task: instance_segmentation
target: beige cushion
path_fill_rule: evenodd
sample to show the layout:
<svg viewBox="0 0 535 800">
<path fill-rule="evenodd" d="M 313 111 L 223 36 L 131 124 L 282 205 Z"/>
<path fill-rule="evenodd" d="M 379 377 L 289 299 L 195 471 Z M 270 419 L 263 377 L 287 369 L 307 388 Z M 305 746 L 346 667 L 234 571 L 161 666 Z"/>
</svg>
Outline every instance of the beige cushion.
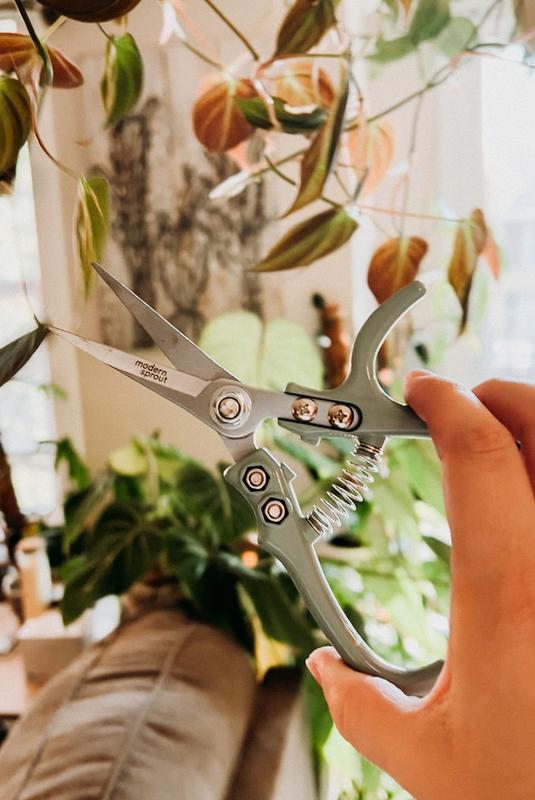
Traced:
<svg viewBox="0 0 535 800">
<path fill-rule="evenodd" d="M 230 793 L 255 702 L 255 680 L 247 655 L 223 634 L 204 625 L 190 621 L 176 611 L 158 609 L 128 623 L 102 643 L 87 651 L 42 690 L 28 714 L 18 723 L 0 752 L 0 800 L 223 800 Z"/>
</svg>

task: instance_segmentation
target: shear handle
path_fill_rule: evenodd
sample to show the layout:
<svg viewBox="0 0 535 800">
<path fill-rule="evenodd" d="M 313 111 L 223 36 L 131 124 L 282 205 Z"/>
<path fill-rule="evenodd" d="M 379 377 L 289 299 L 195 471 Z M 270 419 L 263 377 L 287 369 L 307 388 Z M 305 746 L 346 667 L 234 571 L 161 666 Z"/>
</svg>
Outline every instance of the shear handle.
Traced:
<svg viewBox="0 0 535 800">
<path fill-rule="evenodd" d="M 390 681 L 408 695 L 423 696 L 431 690 L 442 668 L 442 662 L 435 662 L 423 668 L 412 670 L 405 670 L 386 661 L 373 651 L 355 629 L 343 611 L 329 586 L 313 544 L 319 538 L 302 514 L 291 483 L 295 475 L 286 465 L 279 463 L 267 450 L 255 450 L 236 464 L 229 468 L 225 474 L 227 481 L 236 488 L 253 509 L 257 518 L 260 546 L 280 561 L 285 567 L 318 625 L 347 664 L 355 670 Z M 263 469 L 268 477 L 264 491 L 247 489 L 247 472 L 252 469 Z M 283 503 L 286 509 L 286 516 L 278 523 L 269 522 L 266 517 L 267 505 L 274 500 Z"/>
</svg>

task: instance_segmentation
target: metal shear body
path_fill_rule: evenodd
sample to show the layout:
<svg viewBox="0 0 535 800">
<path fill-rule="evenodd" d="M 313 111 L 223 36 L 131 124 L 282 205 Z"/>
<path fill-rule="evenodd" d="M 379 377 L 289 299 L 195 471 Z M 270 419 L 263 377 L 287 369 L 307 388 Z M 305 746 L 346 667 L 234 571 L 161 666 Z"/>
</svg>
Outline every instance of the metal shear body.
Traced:
<svg viewBox="0 0 535 800">
<path fill-rule="evenodd" d="M 348 509 L 355 507 L 355 501 L 363 498 L 387 436 L 429 437 L 425 423 L 407 406 L 394 401 L 382 390 L 375 371 L 378 349 L 397 320 L 425 294 L 425 286 L 418 282 L 407 285 L 376 309 L 359 332 L 353 348 L 350 373 L 344 383 L 334 389 L 319 391 L 291 384 L 281 393 L 247 386 L 213 360 L 144 301 L 96 262 L 94 268 L 173 364 L 174 369 L 52 327 L 52 332 L 193 414 L 220 435 L 235 462 L 225 473 L 225 478 L 242 495 L 256 513 L 259 546 L 281 561 L 303 598 L 314 619 L 347 664 L 356 670 L 387 679 L 408 694 L 423 696 L 431 689 L 443 665 L 439 661 L 421 669 L 405 670 L 386 662 L 369 647 L 346 617 L 326 581 L 314 546 L 322 534 L 333 529 Z M 312 443 L 331 436 L 350 436 L 356 443 L 352 471 L 347 469 L 324 504 L 305 517 L 291 485 L 296 474 L 267 450 L 256 447 L 255 433 L 261 423 L 267 418 L 276 418 L 279 424 Z"/>
</svg>

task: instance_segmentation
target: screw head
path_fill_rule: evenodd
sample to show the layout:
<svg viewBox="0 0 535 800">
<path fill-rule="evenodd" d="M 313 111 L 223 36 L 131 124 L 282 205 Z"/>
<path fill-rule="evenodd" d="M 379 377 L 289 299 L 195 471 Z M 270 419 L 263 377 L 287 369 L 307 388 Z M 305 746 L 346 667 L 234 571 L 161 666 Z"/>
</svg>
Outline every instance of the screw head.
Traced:
<svg viewBox="0 0 535 800">
<path fill-rule="evenodd" d="M 328 415 L 328 419 L 331 426 L 338 429 L 345 430 L 351 427 L 353 424 L 355 416 L 353 410 L 349 406 L 342 404 L 334 404 L 329 408 Z"/>
<path fill-rule="evenodd" d="M 232 396 L 227 396 L 220 399 L 217 404 L 217 412 L 219 416 L 226 420 L 233 420 L 240 414 L 241 406 L 237 398 Z"/>
<path fill-rule="evenodd" d="M 238 388 L 230 387 L 223 387 L 216 392 L 212 398 L 210 409 L 210 414 L 215 422 L 228 426 L 236 427 L 244 423 L 250 414 L 251 406 L 251 399 L 244 391 Z"/>
<path fill-rule="evenodd" d="M 265 520 L 270 523 L 277 524 L 281 524 L 288 515 L 288 510 L 283 500 L 275 498 L 270 498 L 262 507 L 262 512 Z"/>
<path fill-rule="evenodd" d="M 305 422 L 312 421 L 317 416 L 318 410 L 318 405 L 312 398 L 301 397 L 295 399 L 292 404 L 292 416 L 297 420 Z"/>
<path fill-rule="evenodd" d="M 261 466 L 251 466 L 246 471 L 243 477 L 243 481 L 244 483 L 250 491 L 262 491 L 267 485 L 269 480 L 269 476 L 265 469 Z"/>
</svg>

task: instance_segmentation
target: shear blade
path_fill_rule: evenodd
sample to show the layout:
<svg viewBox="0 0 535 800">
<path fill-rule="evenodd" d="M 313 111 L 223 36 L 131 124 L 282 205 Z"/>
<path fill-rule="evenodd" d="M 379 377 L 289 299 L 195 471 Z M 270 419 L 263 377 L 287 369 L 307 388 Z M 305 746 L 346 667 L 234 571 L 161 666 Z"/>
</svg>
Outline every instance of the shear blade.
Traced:
<svg viewBox="0 0 535 800">
<path fill-rule="evenodd" d="M 189 408 L 190 402 L 200 394 L 210 382 L 193 375 L 169 368 L 151 360 L 124 352 L 106 345 L 101 344 L 55 327 L 51 326 L 51 330 L 58 336 L 84 352 L 124 374 L 179 405 Z"/>
<path fill-rule="evenodd" d="M 136 294 L 112 275 L 102 266 L 96 262 L 91 262 L 94 268 L 118 298 L 129 311 L 178 370 L 184 370 L 190 375 L 195 375 L 205 380 L 215 380 L 221 378 L 236 380 L 234 376 L 214 361 L 196 345 Z"/>
</svg>

